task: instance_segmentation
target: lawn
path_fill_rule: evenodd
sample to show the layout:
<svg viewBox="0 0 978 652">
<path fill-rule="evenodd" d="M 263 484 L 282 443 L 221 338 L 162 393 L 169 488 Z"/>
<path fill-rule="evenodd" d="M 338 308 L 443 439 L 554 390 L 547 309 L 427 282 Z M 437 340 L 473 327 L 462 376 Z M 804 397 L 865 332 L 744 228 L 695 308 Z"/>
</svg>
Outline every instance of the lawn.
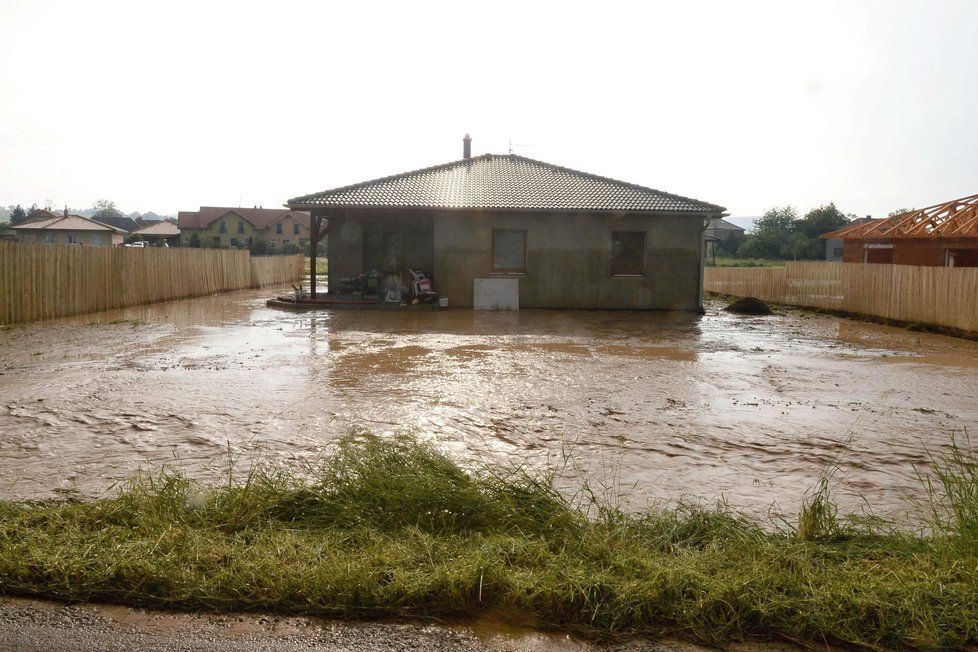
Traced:
<svg viewBox="0 0 978 652">
<path fill-rule="evenodd" d="M 316 263 L 316 275 L 326 275 L 328 271 L 328 259 L 324 256 L 317 256 Z M 304 269 L 308 270 L 310 266 L 310 258 L 306 256 Z"/>
<path fill-rule="evenodd" d="M 75 601 L 99 601 L 187 610 L 242 610 L 358 618 L 385 616 L 464 616 L 491 609 L 520 614 L 536 624 L 601 637 L 624 635 L 671 635 L 716 645 L 748 637 L 779 638 L 820 645 L 827 641 L 879 648 L 959 646 L 978 642 L 978 477 L 973 454 L 957 449 L 926 482 L 933 500 L 935 520 L 919 531 L 872 519 L 840 518 L 823 481 L 802 508 L 797 521 L 759 524 L 724 507 L 680 504 L 639 513 L 625 513 L 596 497 L 583 480 L 581 492 L 570 498 L 555 488 L 554 475 L 517 467 L 464 468 L 428 444 L 409 438 L 380 438 L 359 431 L 344 438 L 332 455 L 301 474 L 269 468 L 253 472 L 246 481 L 207 488 L 178 475 L 162 474 L 135 480 L 111 497 L 81 502 L 0 502 L 0 593 Z"/>
</svg>

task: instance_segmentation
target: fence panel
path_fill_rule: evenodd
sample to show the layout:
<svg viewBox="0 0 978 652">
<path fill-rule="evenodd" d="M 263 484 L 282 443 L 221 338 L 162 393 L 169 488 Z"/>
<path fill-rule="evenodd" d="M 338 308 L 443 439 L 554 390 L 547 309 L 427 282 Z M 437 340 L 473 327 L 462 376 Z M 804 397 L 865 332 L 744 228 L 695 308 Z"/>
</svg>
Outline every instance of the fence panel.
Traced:
<svg viewBox="0 0 978 652">
<path fill-rule="evenodd" d="M 251 258 L 251 286 L 257 288 L 288 283 L 303 277 L 305 272 L 304 266 L 305 258 L 299 254 L 295 256 L 267 256 Z"/>
<path fill-rule="evenodd" d="M 894 320 L 945 327 L 971 332 L 978 332 L 978 268 L 953 268 L 854 263 L 812 262 L 789 262 L 782 268 L 706 268 L 704 287 L 707 291 L 738 296 L 753 296 L 767 301 L 797 306 L 828 309 Z"/>
<path fill-rule="evenodd" d="M 24 243 L 0 243 L 0 324 L 25 322 L 73 315 L 234 290 L 292 282 L 302 277 L 303 257 L 298 255 L 251 258 L 247 251 L 230 250 L 97 247 Z"/>
</svg>

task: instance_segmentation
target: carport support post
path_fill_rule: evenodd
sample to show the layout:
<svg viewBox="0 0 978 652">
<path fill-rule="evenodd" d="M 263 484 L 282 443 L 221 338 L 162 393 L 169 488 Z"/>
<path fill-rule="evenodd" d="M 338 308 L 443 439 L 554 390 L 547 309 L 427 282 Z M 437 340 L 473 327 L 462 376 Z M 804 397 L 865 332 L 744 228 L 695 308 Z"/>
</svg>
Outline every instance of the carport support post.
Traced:
<svg viewBox="0 0 978 652">
<path fill-rule="evenodd" d="M 698 279 L 697 312 L 704 315 L 703 297 L 705 281 L 706 245 L 705 240 L 706 232 L 711 220 L 710 216 L 707 216 L 702 223 L 699 247 L 699 275 Z"/>
<path fill-rule="evenodd" d="M 317 285 L 317 254 L 318 244 L 320 240 L 320 230 L 322 219 L 320 216 L 314 216 L 311 221 L 310 228 L 310 292 L 311 298 L 316 299 Z"/>
</svg>

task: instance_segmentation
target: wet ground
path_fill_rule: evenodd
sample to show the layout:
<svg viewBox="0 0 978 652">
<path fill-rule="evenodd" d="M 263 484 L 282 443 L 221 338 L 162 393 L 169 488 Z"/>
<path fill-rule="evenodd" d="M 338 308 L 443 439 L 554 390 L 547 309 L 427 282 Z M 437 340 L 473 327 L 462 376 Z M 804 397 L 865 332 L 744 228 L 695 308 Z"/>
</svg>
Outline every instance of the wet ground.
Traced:
<svg viewBox="0 0 978 652">
<path fill-rule="evenodd" d="M 900 515 L 921 492 L 915 469 L 978 423 L 978 343 L 794 311 L 763 318 L 728 315 L 711 303 L 706 315 L 571 311 L 476 312 L 458 309 L 419 313 L 352 311 L 292 313 L 265 308 L 268 289 L 135 308 L 0 331 L 0 497 L 42 497 L 66 491 L 96 492 L 143 469 L 166 465 L 215 483 L 226 475 L 230 453 L 239 469 L 254 459 L 282 461 L 313 458 L 352 426 L 364 425 L 378 432 L 413 428 L 463 457 L 562 463 L 564 450 L 582 472 L 621 491 L 631 503 L 685 497 L 719 498 L 762 516 L 774 505 L 792 513 L 820 473 L 836 464 L 835 495 L 847 509 L 867 503 L 879 514 Z"/>
<path fill-rule="evenodd" d="M 207 652 L 236 652 L 242 650 L 260 650 L 266 652 L 428 652 L 444 650 L 470 652 L 707 652 L 707 648 L 673 640 L 653 641 L 632 640 L 609 644 L 592 644 L 564 634 L 544 633 L 525 627 L 517 627 L 489 619 L 463 623 L 375 622 L 339 622 L 320 619 L 247 614 L 200 615 L 171 613 L 106 605 L 89 604 L 72 606 L 33 600 L 0 598 L 0 652 L 184 652 L 189 650 Z M 801 648 L 775 643 L 743 643 L 730 648 L 741 652 L 787 652 Z"/>
</svg>

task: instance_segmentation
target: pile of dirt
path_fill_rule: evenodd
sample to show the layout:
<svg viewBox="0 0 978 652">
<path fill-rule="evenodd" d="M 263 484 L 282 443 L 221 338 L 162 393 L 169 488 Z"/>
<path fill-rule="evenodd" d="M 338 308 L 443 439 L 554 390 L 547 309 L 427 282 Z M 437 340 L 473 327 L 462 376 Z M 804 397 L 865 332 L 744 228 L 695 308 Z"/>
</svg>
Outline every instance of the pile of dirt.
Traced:
<svg viewBox="0 0 978 652">
<path fill-rule="evenodd" d="M 746 297 L 735 301 L 723 309 L 732 313 L 748 315 L 770 315 L 774 313 L 765 302 L 759 299 L 752 297 Z"/>
</svg>

